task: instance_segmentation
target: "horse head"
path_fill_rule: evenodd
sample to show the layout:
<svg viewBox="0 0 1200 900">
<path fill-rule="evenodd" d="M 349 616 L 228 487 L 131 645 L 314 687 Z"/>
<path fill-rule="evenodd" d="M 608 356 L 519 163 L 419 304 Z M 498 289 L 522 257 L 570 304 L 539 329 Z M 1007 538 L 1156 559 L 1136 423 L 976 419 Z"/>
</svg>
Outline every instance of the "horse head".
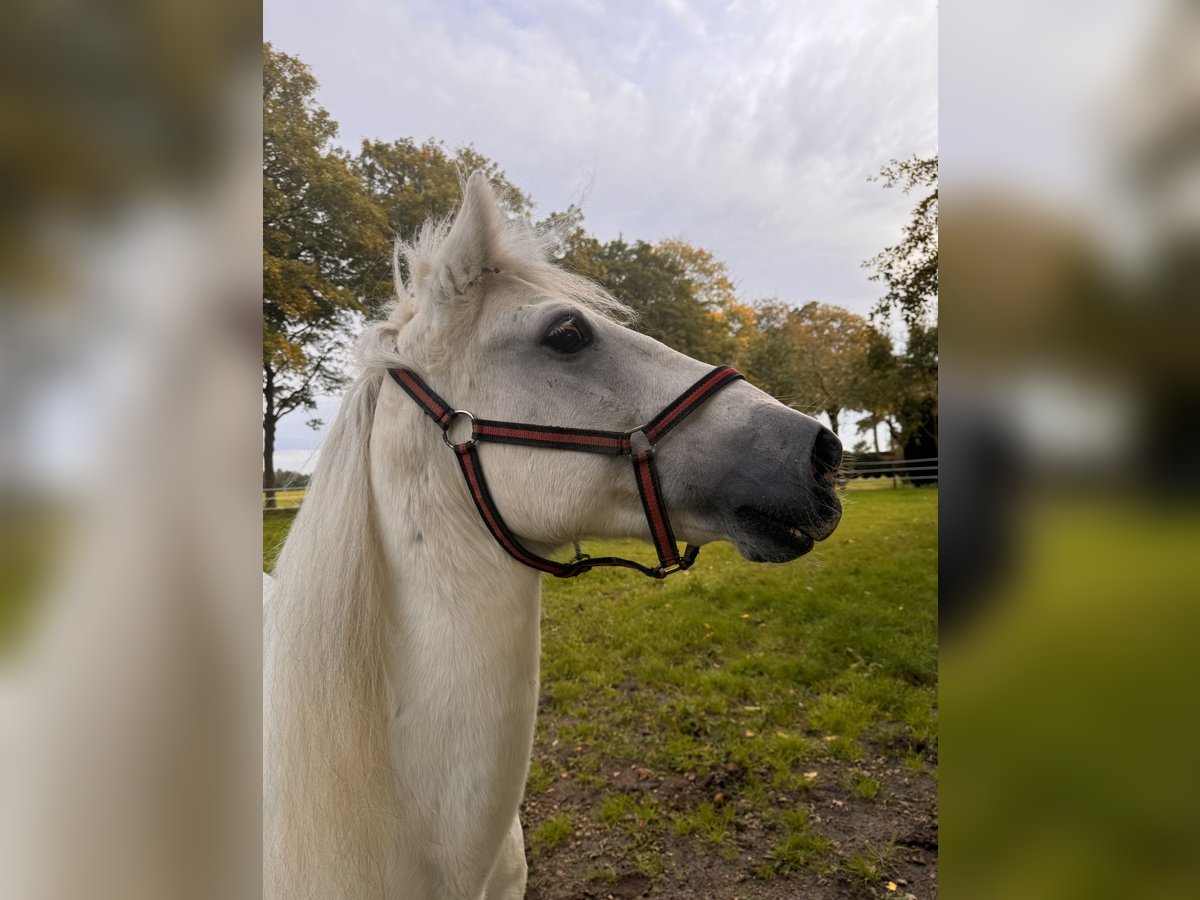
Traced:
<svg viewBox="0 0 1200 900">
<path fill-rule="evenodd" d="M 432 227 L 405 253 L 409 277 L 398 281 L 399 300 L 391 321 L 397 357 L 455 408 L 484 419 L 629 433 L 642 427 L 712 368 L 622 324 L 627 310 L 597 286 L 548 262 L 545 241 L 525 225 L 505 220 L 486 178 L 476 172 L 467 182 L 463 204 L 452 224 Z M 747 560 L 781 562 L 801 556 L 834 531 L 842 512 L 834 484 L 842 448 L 836 436 L 817 421 L 782 404 L 743 380 L 710 397 L 657 445 L 655 455 L 660 490 L 677 537 L 693 545 L 728 539 Z M 495 503 L 513 534 L 530 547 L 550 549 L 584 537 L 647 537 L 651 527 L 626 461 L 615 456 L 495 443 L 481 450 Z M 446 432 L 453 442 L 466 440 L 459 417 Z M 404 401 L 394 384 L 384 389 Z M 439 443 L 428 452 L 450 453 Z"/>
</svg>

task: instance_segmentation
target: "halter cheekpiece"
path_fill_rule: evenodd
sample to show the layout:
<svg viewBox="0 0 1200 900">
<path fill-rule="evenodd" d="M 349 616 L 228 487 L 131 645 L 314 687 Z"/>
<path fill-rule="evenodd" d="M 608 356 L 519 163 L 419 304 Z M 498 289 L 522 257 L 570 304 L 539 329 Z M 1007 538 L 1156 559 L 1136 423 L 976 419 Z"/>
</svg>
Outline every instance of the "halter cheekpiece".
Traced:
<svg viewBox="0 0 1200 900">
<path fill-rule="evenodd" d="M 442 430 L 443 440 L 455 453 L 474 502 L 486 527 L 503 549 L 520 563 L 561 578 L 573 577 L 597 567 L 615 566 L 632 568 L 657 579 L 692 566 L 700 548 L 689 544 L 680 555 L 662 496 L 654 460 L 656 445 L 661 439 L 712 396 L 743 376 L 731 367 L 723 366 L 713 369 L 678 396 L 644 427 L 628 432 L 581 429 L 486 420 L 450 406 L 415 373 L 405 368 L 390 368 L 387 372 Z M 638 490 L 660 564 L 653 569 L 631 560 L 615 557 L 591 558 L 580 552 L 569 562 L 561 563 L 533 554 L 516 539 L 501 517 L 488 488 L 477 451 L 479 441 L 626 456 L 631 458 Z M 471 436 L 461 443 L 453 443 L 449 434 L 451 426 L 460 416 L 470 420 Z"/>
</svg>

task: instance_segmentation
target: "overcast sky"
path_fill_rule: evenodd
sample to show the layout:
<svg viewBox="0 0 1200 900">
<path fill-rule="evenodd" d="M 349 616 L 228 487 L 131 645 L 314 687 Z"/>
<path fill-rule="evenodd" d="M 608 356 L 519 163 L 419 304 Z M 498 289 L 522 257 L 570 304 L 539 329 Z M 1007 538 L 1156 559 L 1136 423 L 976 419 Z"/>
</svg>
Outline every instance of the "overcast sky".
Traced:
<svg viewBox="0 0 1200 900">
<path fill-rule="evenodd" d="M 753 2 L 522 0 L 489 3 L 444 0 L 265 0 L 263 36 L 279 50 L 302 57 L 320 82 L 319 101 L 340 125 L 340 142 L 355 151 L 362 139 L 437 138 L 454 147 L 468 142 L 502 166 L 511 180 L 533 196 L 539 215 L 583 201 L 586 227 L 601 240 L 682 237 L 726 261 L 744 299 L 775 297 L 795 303 L 816 299 L 865 314 L 880 292 L 859 263 L 896 240 L 914 201 L 868 180 L 887 160 L 937 151 L 937 4 L 932 0 L 870 0 Z M 298 413 L 281 421 L 279 468 L 302 468 L 317 440 Z"/>
</svg>

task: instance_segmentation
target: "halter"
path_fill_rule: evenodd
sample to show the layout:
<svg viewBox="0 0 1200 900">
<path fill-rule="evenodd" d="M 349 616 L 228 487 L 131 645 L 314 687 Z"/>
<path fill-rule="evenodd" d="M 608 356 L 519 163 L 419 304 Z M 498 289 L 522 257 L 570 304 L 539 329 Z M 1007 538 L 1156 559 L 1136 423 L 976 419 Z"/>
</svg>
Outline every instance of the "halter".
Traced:
<svg viewBox="0 0 1200 900">
<path fill-rule="evenodd" d="M 646 425 L 631 432 L 620 432 L 481 420 L 469 412 L 452 408 L 412 371 L 401 368 L 388 369 L 389 374 L 442 430 L 443 441 L 454 451 L 479 514 L 492 536 L 510 556 L 530 567 L 561 578 L 573 577 L 597 567 L 628 567 L 658 579 L 692 566 L 700 547 L 688 544 L 680 555 L 662 496 L 654 461 L 656 444 L 707 399 L 743 376 L 729 366 L 716 367 L 683 392 Z M 524 547 L 503 521 L 488 488 L 477 451 L 479 441 L 626 456 L 631 458 L 639 493 L 660 565 L 650 568 L 631 560 L 615 557 L 592 558 L 578 550 L 574 558 L 565 564 L 538 556 Z M 455 445 L 449 437 L 450 426 L 461 416 L 471 422 L 471 438 Z"/>
</svg>

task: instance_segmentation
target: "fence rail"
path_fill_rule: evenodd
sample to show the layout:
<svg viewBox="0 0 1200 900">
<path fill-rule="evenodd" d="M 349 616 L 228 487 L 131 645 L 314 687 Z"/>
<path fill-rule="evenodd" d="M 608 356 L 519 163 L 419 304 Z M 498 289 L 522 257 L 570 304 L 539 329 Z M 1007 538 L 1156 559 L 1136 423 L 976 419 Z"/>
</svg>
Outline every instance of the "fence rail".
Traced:
<svg viewBox="0 0 1200 900">
<path fill-rule="evenodd" d="M 837 481 L 845 486 L 884 487 L 889 481 L 891 487 L 897 488 L 903 485 L 932 485 L 938 482 L 939 465 L 937 456 L 907 460 L 869 459 L 844 459 Z M 297 509 L 301 504 L 306 491 L 303 487 L 262 488 L 262 503 L 264 511 Z M 878 478 L 878 484 L 867 484 Z"/>
<path fill-rule="evenodd" d="M 306 489 L 302 487 L 277 487 L 275 488 L 261 488 L 262 506 L 264 510 L 273 509 L 296 509 L 301 505 Z"/>
<path fill-rule="evenodd" d="M 903 484 L 918 485 L 929 485 L 938 483 L 939 473 L 939 461 L 937 457 L 916 458 L 906 460 L 869 458 L 861 459 L 851 457 L 843 460 L 838 480 L 848 485 L 854 482 L 864 483 L 871 479 L 889 479 L 892 487 L 898 487 Z"/>
</svg>

